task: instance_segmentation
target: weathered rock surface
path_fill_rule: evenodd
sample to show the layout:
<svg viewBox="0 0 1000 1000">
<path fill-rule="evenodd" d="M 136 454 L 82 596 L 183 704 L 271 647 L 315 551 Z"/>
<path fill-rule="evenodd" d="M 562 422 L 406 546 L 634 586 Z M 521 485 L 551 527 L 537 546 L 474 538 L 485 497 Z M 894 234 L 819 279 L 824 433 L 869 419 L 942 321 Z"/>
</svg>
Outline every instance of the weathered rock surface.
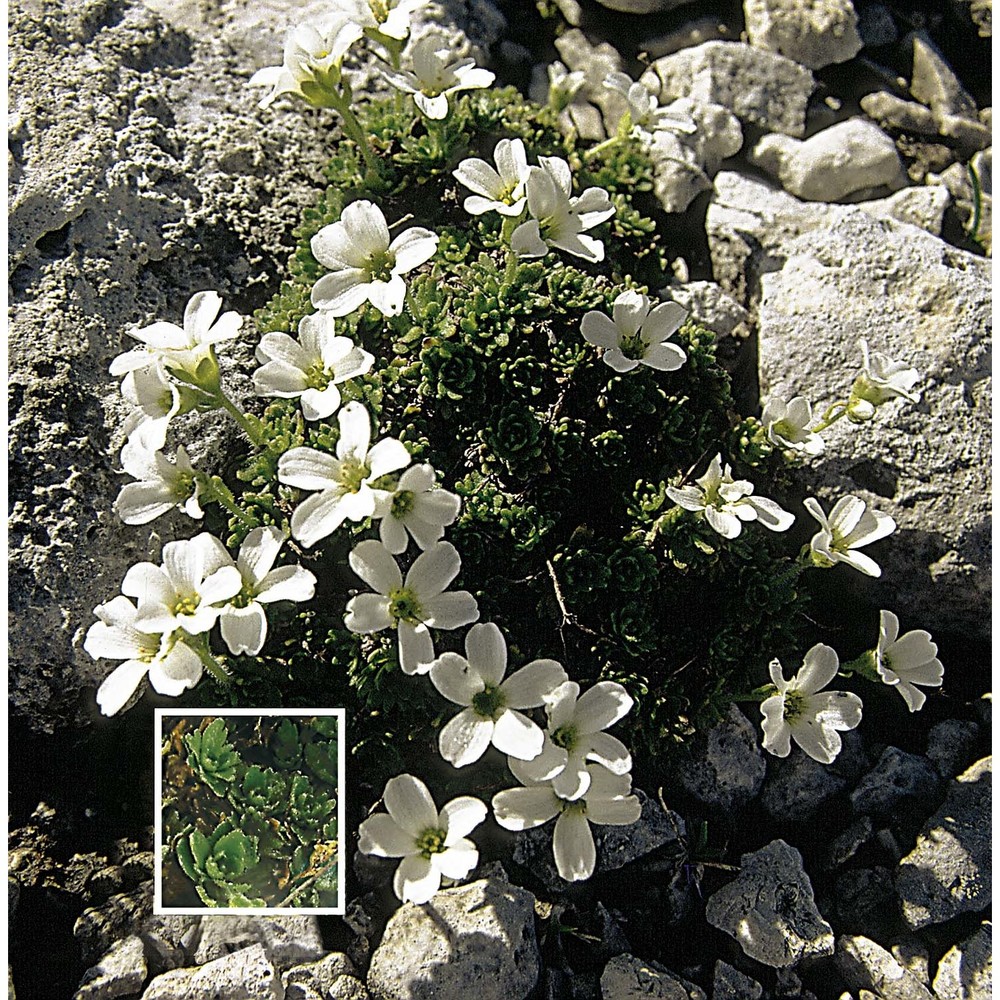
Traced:
<svg viewBox="0 0 1000 1000">
<path fill-rule="evenodd" d="M 142 995 L 142 1000 L 262 1000 L 283 1000 L 284 993 L 278 973 L 260 943 L 231 953 L 197 968 L 176 969 L 162 974 L 151 981 Z"/>
<path fill-rule="evenodd" d="M 877 996 L 891 997 L 895 1000 L 933 1000 L 932 995 L 919 979 L 896 961 L 892 954 L 873 941 L 863 936 L 844 936 L 837 939 L 835 960 L 836 966 L 849 986 L 856 990 L 872 990 Z"/>
<path fill-rule="evenodd" d="M 764 780 L 766 769 L 763 753 L 760 748 L 755 728 L 737 706 L 733 705 L 725 718 L 707 731 L 697 734 L 688 753 L 678 763 L 674 776 L 682 788 L 699 802 L 731 819 L 756 796 Z"/>
<path fill-rule="evenodd" d="M 657 59 L 641 79 L 663 104 L 680 97 L 724 106 L 739 118 L 773 131 L 795 136 L 804 135 L 806 106 L 815 84 L 811 72 L 789 59 L 740 42 L 713 41 Z"/>
<path fill-rule="evenodd" d="M 648 963 L 628 954 L 615 957 L 608 962 L 601 977 L 600 983 L 602 1000 L 641 1000 L 648 997 L 657 1000 L 707 1000 L 704 991 L 656 963 Z"/>
<path fill-rule="evenodd" d="M 933 983 L 933 989 L 938 1000 L 989 1000 L 993 996 L 992 985 L 992 928 L 990 923 L 983 923 L 975 932 L 962 942 L 952 947 L 939 962 Z"/>
<path fill-rule="evenodd" d="M 970 754 L 980 732 L 979 726 L 971 720 L 948 719 L 935 724 L 928 733 L 926 754 L 942 777 L 951 778 L 958 774 L 973 759 Z"/>
<path fill-rule="evenodd" d="M 781 269 L 761 275 L 759 370 L 762 395 L 786 398 L 806 393 L 820 412 L 847 393 L 860 364 L 859 339 L 867 338 L 872 349 L 914 366 L 921 374 L 921 404 L 888 403 L 876 416 L 875 426 L 854 427 L 844 420 L 826 431 L 827 459 L 809 470 L 809 488 L 826 506 L 847 493 L 858 494 L 897 519 L 897 532 L 870 553 L 883 568 L 879 600 L 887 607 L 904 607 L 912 623 L 931 630 L 962 630 L 984 636 L 990 599 L 990 536 L 988 432 L 990 405 L 990 263 L 912 227 L 874 218 L 859 209 L 843 209 L 831 225 L 774 248 L 786 258 Z"/>
<path fill-rule="evenodd" d="M 938 792 L 939 782 L 936 771 L 928 758 L 906 752 L 891 746 L 885 750 L 873 769 L 863 777 L 851 794 L 851 800 L 854 811 L 860 815 L 883 817 L 891 815 L 895 810 L 918 803 L 932 802 Z"/>
<path fill-rule="evenodd" d="M 810 69 L 819 69 L 827 65 L 848 61 L 860 51 L 863 43 L 858 31 L 858 17 L 850 0 L 827 0 L 805 4 L 795 0 L 745 0 L 744 7 L 747 33 L 752 44 L 780 54 Z"/>
<path fill-rule="evenodd" d="M 760 983 L 739 971 L 724 961 L 718 960 L 715 965 L 713 979 L 712 1000 L 760 1000 L 763 993 L 763 988 Z"/>
<path fill-rule="evenodd" d="M 742 855 L 739 876 L 707 899 L 705 915 L 709 923 L 733 937 L 749 957 L 774 968 L 793 966 L 803 958 L 831 954 L 834 949 L 833 931 L 816 909 L 811 882 L 803 869 L 801 853 L 781 840 L 775 840 L 761 850 Z"/>
<path fill-rule="evenodd" d="M 991 796 L 992 758 L 985 758 L 971 767 L 951 783 L 947 797 L 941 807 L 927 822 L 918 837 L 914 849 L 901 861 L 896 878 L 896 886 L 905 920 L 915 929 L 943 922 L 958 914 L 987 908 L 991 901 Z"/>
<path fill-rule="evenodd" d="M 857 192 L 902 185 L 903 168 L 892 139 L 875 125 L 862 119 L 853 118 L 823 130 L 803 141 L 779 134 L 765 135 L 756 145 L 751 156 L 751 161 L 780 180 L 783 188 L 791 194 L 808 201 L 837 202 Z"/>
<path fill-rule="evenodd" d="M 728 336 L 746 323 L 749 313 L 736 300 L 729 295 L 716 282 L 702 281 L 694 281 L 668 286 L 659 292 L 664 299 L 672 299 L 684 307 L 695 321 L 711 330 L 719 337 Z"/>
<path fill-rule="evenodd" d="M 540 959 L 534 926 L 534 897 L 528 891 L 491 877 L 438 893 L 431 902 L 420 907 L 406 903 L 391 916 L 380 945 L 373 955 L 368 974 L 368 987 L 373 996 L 382 1000 L 420 1000 L 435 997 L 468 996 L 483 1000 L 517 1000 L 526 996 L 534 987 L 540 971 Z"/>
<path fill-rule="evenodd" d="M 915 33 L 912 37 L 912 52 L 913 58 L 910 91 L 914 98 L 930 108 L 937 115 L 954 115 L 975 119 L 977 114 L 976 104 L 972 97 L 965 91 L 954 72 L 929 37 L 923 33 Z"/>
<path fill-rule="evenodd" d="M 142 940 L 133 935 L 118 941 L 107 954 L 85 974 L 79 989 L 74 996 L 74 1000 L 97 1000 L 138 994 L 147 976 L 147 969 Z"/>
<path fill-rule="evenodd" d="M 284 1000 L 309 1000 L 308 991 L 323 996 L 331 989 L 336 980 L 343 976 L 354 976 L 355 970 L 354 964 L 346 954 L 339 952 L 332 952 L 315 961 L 294 966 L 282 975 L 282 982 L 285 992 Z"/>
<path fill-rule="evenodd" d="M 255 943 L 260 943 L 271 960 L 280 968 L 286 968 L 294 964 L 312 961 L 323 955 L 324 950 L 317 917 L 309 915 L 286 915 L 280 913 L 274 916 L 258 917 L 229 916 L 224 920 L 202 920 L 201 935 L 194 957 L 195 964 L 201 965 L 231 952 L 245 948 Z"/>
</svg>

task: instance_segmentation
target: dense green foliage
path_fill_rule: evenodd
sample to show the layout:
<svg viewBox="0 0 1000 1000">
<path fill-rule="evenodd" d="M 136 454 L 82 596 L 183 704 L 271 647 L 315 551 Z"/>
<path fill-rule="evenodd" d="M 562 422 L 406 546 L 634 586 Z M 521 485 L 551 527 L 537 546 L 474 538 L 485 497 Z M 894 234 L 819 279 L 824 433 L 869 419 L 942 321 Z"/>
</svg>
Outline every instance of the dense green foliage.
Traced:
<svg viewBox="0 0 1000 1000">
<path fill-rule="evenodd" d="M 203 720 L 196 730 L 182 734 L 186 721 L 177 723 L 164 745 L 163 830 L 163 906 L 198 905 L 191 890 L 208 907 L 265 907 L 269 906 L 328 907 L 337 906 L 338 770 L 337 721 L 329 717 L 282 718 L 238 716 Z M 218 771 L 205 771 L 205 749 L 218 747 L 227 761 L 227 781 L 218 781 Z"/>
<path fill-rule="evenodd" d="M 336 324 L 378 358 L 372 373 L 345 386 L 344 399 L 362 398 L 378 423 L 377 435 L 400 437 L 416 460 L 433 463 L 442 486 L 462 496 L 462 514 L 446 535 L 463 557 L 459 586 L 477 595 L 482 621 L 495 621 L 506 634 L 514 664 L 539 656 L 557 658 L 581 685 L 603 678 L 622 682 L 638 703 L 621 734 L 651 767 L 696 728 L 714 719 L 733 696 L 757 684 L 768 659 L 791 642 L 802 621 L 797 569 L 787 540 L 751 524 L 736 541 L 725 541 L 702 520 L 673 506 L 664 489 L 700 475 L 716 452 L 755 482 L 758 493 L 782 499 L 773 487 L 783 461 L 733 409 L 729 377 L 717 360 L 713 335 L 689 321 L 674 336 L 688 360 L 676 373 L 640 369 L 618 376 L 579 333 L 587 310 L 607 310 L 625 287 L 655 292 L 669 282 L 668 258 L 685 249 L 669 245 L 670 225 L 650 193 L 652 168 L 638 144 L 618 144 L 593 157 L 557 130 L 552 115 L 508 88 L 462 97 L 445 123 L 428 123 L 394 98 L 363 108 L 359 116 L 380 151 L 381 176 L 364 179 L 359 158 L 346 140 L 337 146 L 327 171 L 329 186 L 298 228 L 287 281 L 256 317 L 260 334 L 276 329 L 295 335 L 299 319 L 311 312 L 310 289 L 324 271 L 310 253 L 309 238 L 359 197 L 376 201 L 392 224 L 408 219 L 441 235 L 433 263 L 409 276 L 407 308 L 392 320 L 367 306 Z M 250 704 L 348 705 L 354 714 L 349 738 L 374 786 L 431 746 L 447 707 L 427 682 L 400 674 L 392 635 L 356 636 L 343 627 L 344 606 L 359 582 L 346 565 L 348 551 L 372 526 L 350 524 L 300 558 L 318 577 L 317 598 L 276 633 L 260 657 L 234 660 L 234 685 L 201 696 Z M 568 159 L 577 192 L 593 184 L 608 189 L 618 212 L 595 231 L 606 247 L 606 260 L 592 266 L 555 251 L 541 261 L 509 263 L 496 213 L 473 218 L 461 208 L 466 194 L 450 173 L 468 155 L 489 159 L 502 137 L 523 137 L 531 163 L 541 154 Z M 300 443 L 332 452 L 338 437 L 336 422 L 305 425 L 295 401 L 278 401 L 262 414 L 268 443 L 249 456 L 239 473 L 249 522 L 285 525 L 300 494 L 275 482 L 278 456 Z M 437 649 L 460 648 L 460 635 L 437 633 Z M 249 525 L 233 519 L 231 544 L 244 537 Z"/>
</svg>

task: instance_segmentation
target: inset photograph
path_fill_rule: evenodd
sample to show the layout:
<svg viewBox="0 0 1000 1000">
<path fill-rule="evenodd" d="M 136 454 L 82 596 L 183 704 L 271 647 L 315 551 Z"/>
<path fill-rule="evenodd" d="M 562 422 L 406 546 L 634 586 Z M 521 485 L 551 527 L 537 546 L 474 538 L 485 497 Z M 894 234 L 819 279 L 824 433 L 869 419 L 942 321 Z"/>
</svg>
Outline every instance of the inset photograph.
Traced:
<svg viewBox="0 0 1000 1000">
<path fill-rule="evenodd" d="M 344 827 L 344 710 L 273 710 L 230 708 L 189 713 L 156 711 L 156 857 L 154 913 L 250 913 L 281 909 L 286 912 L 343 914 L 344 898 L 342 831 Z"/>
</svg>

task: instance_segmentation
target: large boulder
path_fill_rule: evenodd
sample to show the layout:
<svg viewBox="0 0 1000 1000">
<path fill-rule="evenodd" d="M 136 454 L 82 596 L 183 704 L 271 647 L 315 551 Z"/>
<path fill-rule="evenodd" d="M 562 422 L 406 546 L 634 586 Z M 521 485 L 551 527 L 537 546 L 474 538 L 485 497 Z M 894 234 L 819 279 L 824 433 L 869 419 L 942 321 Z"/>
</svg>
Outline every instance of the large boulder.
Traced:
<svg viewBox="0 0 1000 1000">
<path fill-rule="evenodd" d="M 895 517 L 898 531 L 872 551 L 883 570 L 877 598 L 883 608 L 905 609 L 903 627 L 986 635 L 989 627 L 991 510 L 990 501 L 991 274 L 988 261 L 955 248 L 917 228 L 874 217 L 858 209 L 841 209 L 832 224 L 774 248 L 784 265 L 760 276 L 759 331 L 759 373 L 762 396 L 807 396 L 820 414 L 835 401 L 844 399 L 862 362 L 858 342 L 866 337 L 872 350 L 905 362 L 921 372 L 919 405 L 896 400 L 882 407 L 871 424 L 856 426 L 843 419 L 824 432 L 826 456 L 801 474 L 803 487 L 818 497 L 826 510 L 841 496 L 853 492 Z M 858 575 L 845 566 L 831 571 Z"/>
<path fill-rule="evenodd" d="M 825 0 L 805 4 L 797 0 L 743 0 L 747 33 L 752 44 L 780 54 L 810 69 L 819 69 L 828 65 L 848 61 L 860 51 L 863 43 L 858 30 L 858 16 L 850 0 Z"/>
</svg>

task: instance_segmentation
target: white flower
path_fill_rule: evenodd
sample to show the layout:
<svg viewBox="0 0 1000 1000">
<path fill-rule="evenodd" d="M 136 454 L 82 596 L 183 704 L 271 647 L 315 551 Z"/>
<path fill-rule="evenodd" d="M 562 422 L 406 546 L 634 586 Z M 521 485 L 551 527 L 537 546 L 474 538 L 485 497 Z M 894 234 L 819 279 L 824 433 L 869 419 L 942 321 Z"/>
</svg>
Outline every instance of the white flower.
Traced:
<svg viewBox="0 0 1000 1000">
<path fill-rule="evenodd" d="M 225 547 L 218 539 L 207 533 L 202 533 L 194 538 L 166 543 L 162 551 L 162 566 L 144 562 L 130 567 L 121 586 L 124 595 L 138 599 L 138 613 L 134 625 L 140 632 L 167 634 L 181 628 L 192 636 L 211 630 L 220 613 L 220 605 L 236 595 L 242 587 L 241 575 Z"/>
<path fill-rule="evenodd" d="M 763 717 L 764 749 L 775 756 L 788 757 L 792 739 L 809 756 L 821 763 L 830 764 L 840 752 L 842 742 L 838 732 L 854 729 L 861 722 L 862 702 L 856 694 L 840 691 L 821 691 L 838 674 L 839 662 L 836 652 L 829 646 L 817 644 L 806 653 L 802 668 L 791 680 L 785 681 L 780 662 L 776 659 L 769 664 L 769 671 L 777 693 L 763 701 L 760 707 Z"/>
<path fill-rule="evenodd" d="M 158 693 L 175 697 L 198 682 L 203 669 L 199 655 L 182 640 L 183 632 L 174 632 L 166 635 L 135 626 L 138 612 L 134 604 L 124 596 L 118 596 L 93 610 L 100 620 L 91 625 L 84 641 L 84 650 L 95 659 L 105 658 L 125 660 L 102 682 L 96 697 L 102 713 L 109 716 L 116 714 L 129 700 L 144 676 L 148 674 L 151 685 Z"/>
<path fill-rule="evenodd" d="M 156 452 L 164 447 L 168 428 L 172 419 L 184 410 L 184 403 L 179 385 L 168 377 L 162 364 L 155 360 L 146 367 L 138 368 L 126 374 L 121 386 L 122 395 L 137 407 L 127 420 L 123 429 L 128 440 L 146 452 Z"/>
<path fill-rule="evenodd" d="M 341 395 L 337 385 L 367 373 L 374 363 L 374 356 L 356 345 L 349 337 L 335 336 L 335 320 L 330 312 L 308 315 L 300 321 L 298 342 L 287 334 L 275 331 L 264 334 L 256 351 L 256 358 L 265 364 L 254 372 L 254 389 L 258 395 L 288 398 L 300 397 L 303 414 L 307 420 L 321 420 L 333 414 L 340 407 Z"/>
<path fill-rule="evenodd" d="M 240 549 L 236 564 L 242 579 L 242 589 L 221 611 L 219 618 L 221 633 L 231 653 L 256 655 L 262 649 L 267 633 L 267 620 L 262 604 L 285 600 L 300 602 L 312 599 L 314 594 L 316 579 L 312 573 L 299 565 L 282 566 L 277 569 L 271 569 L 285 538 L 284 533 L 274 526 L 254 528 L 246 537 Z"/>
<path fill-rule="evenodd" d="M 139 481 L 122 486 L 113 508 L 124 523 L 132 525 L 148 523 L 175 507 L 181 508 L 189 517 L 200 519 L 204 515 L 199 503 L 200 482 L 183 446 L 178 447 L 175 462 L 170 462 L 161 452 L 149 453 L 133 442 L 128 442 L 121 452 L 124 471 Z"/>
<path fill-rule="evenodd" d="M 778 447 L 812 457 L 822 454 L 824 450 L 824 443 L 820 435 L 809 430 L 808 426 L 813 420 L 812 408 L 807 399 L 798 395 L 787 403 L 777 398 L 770 398 L 763 408 L 761 422 L 765 429 L 769 440 Z"/>
<path fill-rule="evenodd" d="M 145 369 L 159 361 L 168 368 L 194 370 L 200 361 L 208 356 L 214 344 L 237 336 L 244 319 L 235 312 L 231 311 L 218 316 L 222 303 L 221 297 L 213 290 L 193 294 L 185 309 L 182 328 L 168 322 L 160 321 L 143 328 L 129 331 L 129 335 L 143 343 L 146 348 L 133 350 L 115 358 L 110 367 L 110 374 L 119 376 L 138 369 Z"/>
<path fill-rule="evenodd" d="M 657 98 L 640 82 L 633 81 L 627 74 L 620 72 L 612 72 L 605 77 L 604 85 L 620 94 L 626 99 L 633 133 L 653 133 L 657 131 L 666 130 L 689 134 L 695 131 L 697 125 L 690 116 L 659 105 Z"/>
<path fill-rule="evenodd" d="M 479 759 L 491 743 L 501 752 L 522 760 L 529 760 L 542 752 L 544 733 L 533 721 L 517 710 L 541 707 L 548 695 L 568 678 L 560 663 L 547 659 L 534 660 L 503 680 L 507 665 L 507 647 L 500 629 L 491 622 L 471 627 L 466 637 L 466 657 L 450 652 L 443 653 L 430 665 L 430 679 L 441 695 L 465 709 L 447 723 L 440 733 L 439 744 L 442 757 L 456 767 L 462 767 Z"/>
<path fill-rule="evenodd" d="M 478 215 L 494 210 L 505 216 L 514 217 L 520 216 L 526 203 L 525 186 L 529 171 L 524 145 L 521 139 L 501 139 L 497 144 L 494 151 L 495 168 L 481 158 L 469 158 L 460 162 L 453 174 L 457 180 L 475 193 L 464 200 L 464 209 L 471 214 Z"/>
<path fill-rule="evenodd" d="M 413 43 L 411 53 L 413 71 L 400 71 L 383 68 L 381 73 L 399 90 L 411 94 L 419 110 L 431 120 L 443 120 L 449 112 L 448 95 L 463 90 L 487 88 L 494 82 L 495 75 L 490 71 L 477 67 L 473 58 L 454 60 L 451 44 L 446 37 L 438 33 L 427 33 Z"/>
<path fill-rule="evenodd" d="M 461 499 L 451 492 L 436 488 L 434 468 L 428 464 L 420 464 L 407 469 L 400 478 L 396 489 L 381 500 L 374 516 L 381 516 L 379 531 L 381 541 L 393 555 L 403 554 L 407 547 L 407 531 L 412 536 L 420 549 L 425 550 L 443 537 L 445 527 L 452 524 L 458 515 L 461 505 Z"/>
<path fill-rule="evenodd" d="M 460 571 L 461 561 L 455 546 L 443 541 L 438 542 L 419 555 L 407 573 L 404 581 L 397 563 L 384 545 L 373 539 L 360 542 L 349 555 L 350 567 L 376 592 L 359 594 L 348 601 L 344 623 L 350 631 L 370 634 L 396 625 L 398 631 L 399 663 L 405 674 L 427 673 L 435 657 L 430 628 L 455 629 L 476 621 L 479 613 L 475 598 L 466 591 L 444 592 Z"/>
<path fill-rule="evenodd" d="M 337 317 L 348 315 L 367 300 L 386 316 L 399 315 L 402 311 L 407 286 L 401 276 L 428 261 L 436 253 L 439 237 L 425 228 L 413 227 L 391 240 L 383 212 L 369 200 L 352 202 L 343 211 L 340 220 L 319 230 L 311 239 L 311 248 L 316 260 L 332 271 L 316 282 L 311 295 L 312 305 Z"/>
<path fill-rule="evenodd" d="M 553 246 L 592 262 L 604 260 L 604 247 L 602 242 L 584 233 L 614 215 L 615 210 L 606 191 L 596 187 L 587 188 L 579 197 L 573 197 L 570 167 L 565 160 L 555 157 L 539 157 L 540 166 L 530 168 L 526 187 L 528 206 L 532 218 L 518 226 L 511 238 L 511 249 L 520 257 L 545 256 Z"/>
<path fill-rule="evenodd" d="M 815 498 L 806 498 L 804 504 L 809 513 L 821 524 L 821 530 L 814 535 L 810 543 L 812 560 L 815 565 L 827 568 L 839 562 L 844 562 L 868 576 L 877 577 L 881 576 L 881 569 L 875 561 L 856 549 L 886 537 L 895 530 L 896 524 L 891 516 L 869 507 L 865 501 L 853 495 L 847 495 L 836 502 L 828 518 Z"/>
<path fill-rule="evenodd" d="M 901 397 L 913 403 L 920 402 L 920 394 L 913 391 L 913 387 L 921 377 L 920 373 L 903 362 L 894 361 L 879 352 L 869 352 L 868 342 L 863 338 L 859 342 L 863 357 L 863 369 L 854 382 L 848 406 L 848 417 L 855 422 L 863 422 L 872 418 L 877 407 L 894 398 Z"/>
<path fill-rule="evenodd" d="M 722 468 L 721 455 L 716 455 L 703 476 L 695 480 L 695 484 L 681 487 L 667 487 L 666 493 L 674 503 L 686 510 L 702 513 L 712 528 L 726 539 L 738 538 L 742 530 L 742 523 L 756 520 L 771 531 L 785 531 L 794 523 L 794 516 L 769 499 L 753 496 L 753 484 L 745 480 L 733 480 L 729 464 Z"/>
<path fill-rule="evenodd" d="M 334 0 L 333 7 L 339 16 L 360 26 L 370 33 L 375 32 L 397 40 L 405 39 L 410 29 L 410 14 L 424 5 L 425 0 Z"/>
<path fill-rule="evenodd" d="M 555 111 L 562 111 L 571 103 L 586 81 L 586 76 L 581 70 L 570 72 L 562 62 L 557 60 L 547 66 L 548 88 L 546 101 Z"/>
<path fill-rule="evenodd" d="M 342 60 L 351 45 L 361 37 L 363 31 L 359 25 L 338 20 L 331 28 L 323 30 L 311 24 L 303 24 L 290 30 L 286 38 L 282 66 L 266 67 L 256 72 L 248 82 L 248 86 L 272 87 L 271 91 L 258 104 L 265 109 L 281 95 L 287 93 L 297 95 L 308 103 L 318 107 L 331 106 L 331 95 L 335 102 L 339 96 Z"/>
<path fill-rule="evenodd" d="M 307 447 L 296 447 L 284 453 L 278 462 L 278 478 L 281 483 L 305 490 L 319 491 L 304 500 L 296 507 L 291 520 L 292 536 L 307 548 L 336 531 L 345 520 L 361 521 L 373 515 L 379 502 L 384 499 L 384 491 L 374 490 L 372 484 L 383 476 L 407 466 L 412 458 L 405 446 L 395 438 L 385 438 L 370 447 L 371 425 L 368 411 L 360 402 L 352 401 L 338 412 L 340 433 L 335 456 Z"/>
<path fill-rule="evenodd" d="M 631 771 L 632 761 L 629 751 L 620 740 L 603 731 L 623 718 L 632 707 L 633 701 L 621 684 L 608 681 L 598 682 L 580 697 L 580 686 L 571 680 L 557 686 L 545 701 L 548 722 L 542 753 L 527 762 L 509 758 L 508 763 L 515 776 L 523 783 L 550 781 L 557 795 L 568 800 L 576 800 L 585 794 L 590 784 L 591 772 L 586 765 L 586 761 L 595 761 L 619 776 Z"/>
<path fill-rule="evenodd" d="M 441 886 L 442 878 L 459 879 L 466 877 L 478 864 L 478 850 L 468 836 L 486 817 L 487 809 L 482 800 L 469 796 L 461 796 L 450 801 L 439 812 L 425 784 L 411 775 L 403 774 L 389 780 L 382 795 L 387 812 L 372 815 L 359 825 L 359 849 L 366 854 L 403 859 L 394 874 L 393 887 L 399 900 L 420 905 L 429 901 Z"/>
<path fill-rule="evenodd" d="M 939 687 L 943 680 L 943 665 L 937 657 L 938 648 L 926 630 L 913 630 L 899 637 L 899 619 L 892 612 L 881 610 L 880 615 L 880 634 L 875 656 L 876 669 L 883 682 L 896 687 L 911 712 L 918 711 L 926 701 L 926 695 L 916 685 Z"/>
<path fill-rule="evenodd" d="M 549 783 L 528 782 L 527 787 L 507 789 L 496 794 L 492 801 L 494 815 L 499 825 L 509 830 L 520 831 L 538 827 L 558 815 L 553 834 L 553 851 L 559 876 L 568 881 L 588 880 L 596 867 L 596 849 L 590 824 L 625 826 L 635 823 L 641 815 L 641 805 L 637 796 L 631 794 L 631 777 L 627 774 L 616 775 L 600 765 L 587 765 L 587 789 L 583 797 L 571 800 L 560 796 Z"/>
<path fill-rule="evenodd" d="M 665 342 L 681 325 L 688 314 L 678 303 L 671 301 L 661 303 L 650 311 L 650 300 L 647 295 L 631 290 L 618 295 L 613 306 L 613 320 L 601 311 L 592 310 L 585 314 L 581 323 L 581 332 L 587 342 L 604 349 L 602 357 L 605 363 L 618 372 L 628 372 L 642 364 L 655 369 L 666 371 L 677 370 L 686 360 L 686 354 L 679 346 Z"/>
</svg>

